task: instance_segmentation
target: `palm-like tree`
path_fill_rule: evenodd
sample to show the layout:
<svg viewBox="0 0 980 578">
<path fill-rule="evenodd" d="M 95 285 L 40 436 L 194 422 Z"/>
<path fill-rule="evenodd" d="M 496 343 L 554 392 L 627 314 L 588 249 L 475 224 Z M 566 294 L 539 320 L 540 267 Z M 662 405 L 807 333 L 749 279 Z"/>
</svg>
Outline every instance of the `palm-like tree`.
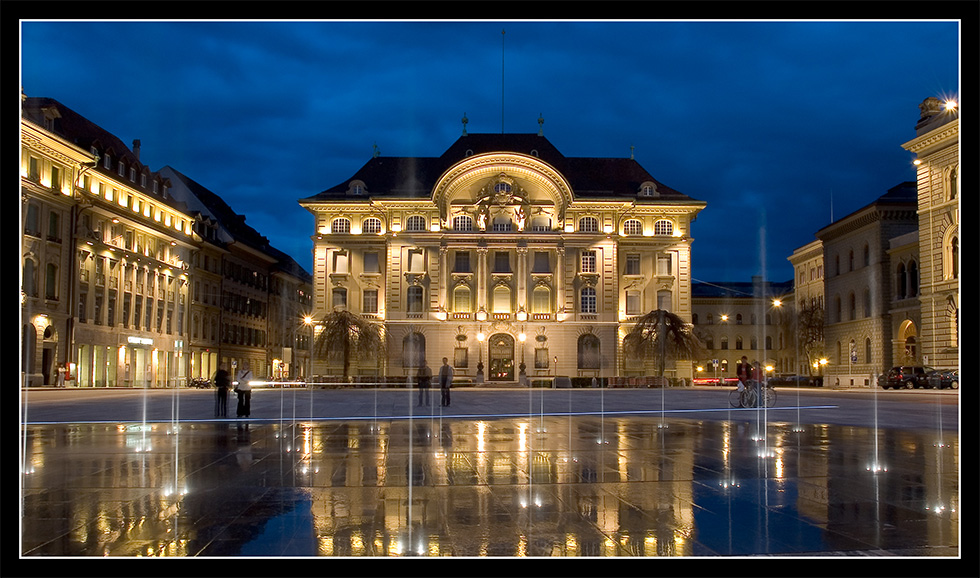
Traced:
<svg viewBox="0 0 980 578">
<path fill-rule="evenodd" d="M 693 331 L 693 327 L 677 315 L 668 311 L 659 309 L 650 312 L 639 318 L 624 340 L 626 351 L 629 356 L 644 359 L 652 357 L 657 360 L 658 376 L 663 377 L 665 372 L 667 359 L 697 359 L 703 351 L 703 346 Z"/>
<path fill-rule="evenodd" d="M 347 310 L 336 310 L 325 315 L 318 323 L 320 331 L 314 337 L 313 349 L 316 356 L 322 360 L 332 355 L 341 357 L 343 368 L 343 377 L 345 381 L 349 378 L 350 365 L 353 360 L 371 357 L 371 353 L 383 360 L 386 342 L 383 324 L 373 322 Z"/>
</svg>

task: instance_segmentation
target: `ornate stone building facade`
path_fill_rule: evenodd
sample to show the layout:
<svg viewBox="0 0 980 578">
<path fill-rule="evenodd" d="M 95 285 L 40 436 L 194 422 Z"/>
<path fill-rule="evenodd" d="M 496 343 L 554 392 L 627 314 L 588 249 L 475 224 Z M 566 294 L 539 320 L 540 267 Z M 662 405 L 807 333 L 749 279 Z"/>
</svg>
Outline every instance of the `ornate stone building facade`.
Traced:
<svg viewBox="0 0 980 578">
<path fill-rule="evenodd" d="M 824 254 L 822 242 L 818 239 L 795 250 L 788 259 L 794 267 L 795 281 L 793 288 L 797 318 L 794 336 L 798 344 L 799 355 L 795 372 L 800 375 L 812 375 L 816 376 L 821 374 L 820 359 L 826 359 L 824 350 L 823 329 L 825 309 L 824 286 Z"/>
<path fill-rule="evenodd" d="M 917 227 L 915 183 L 907 182 L 893 188 L 870 204 L 831 224 L 816 233 L 824 248 L 824 261 L 827 268 L 825 279 L 825 323 L 824 330 L 827 364 L 825 372 L 825 385 L 846 387 L 855 386 L 871 386 L 876 375 L 895 364 L 892 348 L 893 336 L 890 311 L 896 298 L 896 264 L 891 263 L 890 240 L 915 231 Z"/>
<path fill-rule="evenodd" d="M 916 155 L 919 231 L 919 274 L 921 314 L 921 358 L 923 363 L 939 368 L 959 368 L 959 243 L 960 205 L 959 112 L 954 102 L 941 103 L 936 97 L 929 97 L 920 104 L 920 118 L 915 128 L 916 137 L 901 146 Z"/>
<path fill-rule="evenodd" d="M 668 309 L 691 320 L 691 224 L 705 204 L 659 183 L 633 159 L 565 157 L 541 134 L 469 134 L 465 133 L 439 157 L 384 157 L 377 154 L 349 179 L 299 203 L 313 214 L 315 317 L 343 307 L 384 323 L 388 333 L 388 359 L 360 360 L 354 374 L 412 375 L 421 357 L 436 366 L 447 356 L 462 379 L 510 382 L 557 375 L 599 377 L 648 374 L 642 363 L 625 359 L 621 343 L 634 318 L 656 308 Z M 668 372 L 670 376 L 690 379 L 692 360 L 682 360 Z M 336 373 L 336 369 L 321 364 L 313 373 Z"/>
</svg>

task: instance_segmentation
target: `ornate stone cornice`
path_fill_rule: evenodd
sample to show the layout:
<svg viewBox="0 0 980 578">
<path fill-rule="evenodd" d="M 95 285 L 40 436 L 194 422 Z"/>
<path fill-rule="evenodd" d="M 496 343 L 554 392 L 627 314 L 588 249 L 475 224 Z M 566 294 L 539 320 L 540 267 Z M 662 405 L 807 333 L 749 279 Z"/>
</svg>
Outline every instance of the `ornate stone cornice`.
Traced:
<svg viewBox="0 0 980 578">
<path fill-rule="evenodd" d="M 954 138 L 958 140 L 959 134 L 959 120 L 957 119 L 932 131 L 903 144 L 902 147 L 916 154 L 934 147 L 940 144 L 944 141 Z"/>
</svg>

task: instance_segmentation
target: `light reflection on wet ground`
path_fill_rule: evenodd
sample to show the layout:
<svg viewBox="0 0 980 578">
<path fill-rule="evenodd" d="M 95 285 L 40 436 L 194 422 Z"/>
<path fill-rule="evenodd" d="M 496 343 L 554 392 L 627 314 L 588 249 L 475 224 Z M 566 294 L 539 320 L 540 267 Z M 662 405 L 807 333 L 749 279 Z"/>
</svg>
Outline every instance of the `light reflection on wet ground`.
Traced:
<svg viewBox="0 0 980 578">
<path fill-rule="evenodd" d="M 38 424 L 26 426 L 22 553 L 26 556 L 696 556 L 793 555 L 889 552 L 957 556 L 959 536 L 958 436 L 946 434 L 941 445 L 927 432 L 834 425 L 797 425 L 786 422 L 666 420 L 656 417 L 542 416 L 473 420 L 422 417 L 410 420 L 239 422 L 139 423 Z"/>
</svg>

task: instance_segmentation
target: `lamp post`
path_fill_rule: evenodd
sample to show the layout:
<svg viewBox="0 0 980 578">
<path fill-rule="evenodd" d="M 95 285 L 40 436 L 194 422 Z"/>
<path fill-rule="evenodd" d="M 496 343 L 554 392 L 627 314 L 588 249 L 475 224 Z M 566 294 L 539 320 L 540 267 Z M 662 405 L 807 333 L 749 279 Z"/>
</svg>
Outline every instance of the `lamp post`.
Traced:
<svg viewBox="0 0 980 578">
<path fill-rule="evenodd" d="M 478 354 L 479 360 L 477 366 L 477 371 L 475 381 L 478 385 L 484 383 L 484 368 L 482 352 L 484 348 L 482 344 L 485 338 L 485 334 L 483 333 L 481 328 L 477 335 L 478 345 Z"/>
<path fill-rule="evenodd" d="M 309 388 L 310 386 L 310 376 L 312 369 L 313 322 L 313 319 L 311 315 L 307 315 L 303 318 L 303 322 L 309 333 L 309 339 L 306 350 L 307 350 L 306 363 L 304 380 Z"/>
</svg>

